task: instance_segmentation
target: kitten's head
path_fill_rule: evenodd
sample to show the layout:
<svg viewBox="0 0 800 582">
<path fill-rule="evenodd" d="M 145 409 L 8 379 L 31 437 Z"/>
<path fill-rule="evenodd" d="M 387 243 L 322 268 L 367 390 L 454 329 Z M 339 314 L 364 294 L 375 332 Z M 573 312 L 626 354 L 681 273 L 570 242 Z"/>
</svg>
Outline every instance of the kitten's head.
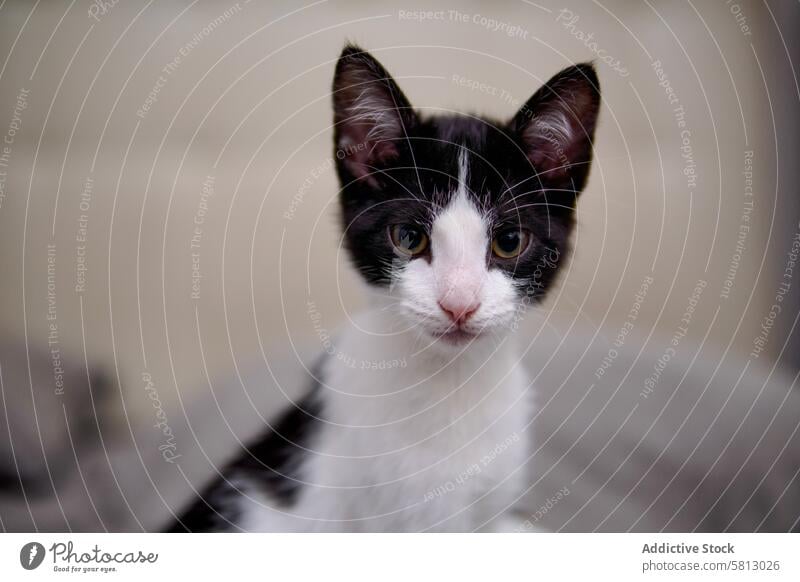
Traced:
<svg viewBox="0 0 800 582">
<path fill-rule="evenodd" d="M 341 186 L 340 200 L 344 225 L 344 240 L 352 260 L 368 283 L 391 295 L 401 313 L 430 336 L 449 344 L 459 344 L 485 334 L 508 328 L 521 306 L 541 298 L 550 286 L 567 249 L 577 195 L 585 186 L 592 157 L 592 142 L 600 101 L 598 79 L 591 64 L 574 65 L 559 73 L 535 93 L 507 123 L 466 115 L 424 116 L 414 110 L 394 80 L 374 57 L 353 45 L 345 47 L 337 64 L 333 86 L 335 155 Z"/>
</svg>

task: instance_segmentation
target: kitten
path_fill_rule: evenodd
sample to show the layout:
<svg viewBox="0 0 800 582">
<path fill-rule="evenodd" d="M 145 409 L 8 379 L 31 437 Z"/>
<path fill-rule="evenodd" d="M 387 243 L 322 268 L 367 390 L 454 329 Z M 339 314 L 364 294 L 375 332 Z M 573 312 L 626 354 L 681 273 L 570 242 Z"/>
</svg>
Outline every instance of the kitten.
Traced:
<svg viewBox="0 0 800 582">
<path fill-rule="evenodd" d="M 545 296 L 567 251 L 577 195 L 585 186 L 592 157 L 592 141 L 600 103 L 598 79 L 590 63 L 568 67 L 535 93 L 508 123 L 467 115 L 424 116 L 414 110 L 394 80 L 374 57 L 355 46 L 346 46 L 338 60 L 333 86 L 334 134 L 344 240 L 352 262 L 368 284 L 374 307 L 352 321 L 336 341 L 337 354 L 318 362 L 313 389 L 215 481 L 173 527 L 173 531 L 469 531 L 498 529 L 505 513 L 526 489 L 527 462 L 531 453 L 532 388 L 512 333 L 529 304 Z"/>
</svg>

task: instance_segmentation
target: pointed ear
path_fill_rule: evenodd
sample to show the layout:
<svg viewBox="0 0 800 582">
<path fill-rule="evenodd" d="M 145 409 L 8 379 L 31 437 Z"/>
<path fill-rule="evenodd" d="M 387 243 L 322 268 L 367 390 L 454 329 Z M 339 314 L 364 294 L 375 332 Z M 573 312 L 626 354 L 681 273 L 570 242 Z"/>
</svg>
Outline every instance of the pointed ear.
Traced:
<svg viewBox="0 0 800 582">
<path fill-rule="evenodd" d="M 517 136 L 526 155 L 542 179 L 550 182 L 567 180 L 571 188 L 577 191 L 581 190 L 585 184 L 592 156 L 592 144 L 600 103 L 600 92 L 598 79 L 592 64 L 585 63 L 570 67 L 557 74 L 533 95 L 514 117 L 510 124 L 513 133 Z"/>
<path fill-rule="evenodd" d="M 364 178 L 374 184 L 373 172 L 375 168 L 398 156 L 405 144 L 407 133 L 416 123 L 416 116 L 407 99 L 383 66 L 367 52 L 353 45 L 349 45 L 344 48 L 337 63 L 333 84 L 334 134 L 337 161 L 356 179 Z"/>
</svg>

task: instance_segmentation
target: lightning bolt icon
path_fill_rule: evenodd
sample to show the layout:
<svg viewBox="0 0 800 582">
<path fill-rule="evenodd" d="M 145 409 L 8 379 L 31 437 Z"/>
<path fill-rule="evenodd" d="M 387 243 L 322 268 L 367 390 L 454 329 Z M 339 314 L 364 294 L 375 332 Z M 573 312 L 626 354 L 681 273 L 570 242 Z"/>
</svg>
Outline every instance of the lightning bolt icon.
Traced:
<svg viewBox="0 0 800 582">
<path fill-rule="evenodd" d="M 31 565 L 33 562 L 38 553 L 38 547 L 35 545 L 33 545 L 30 550 L 29 555 L 29 564 L 27 565 Z"/>
</svg>

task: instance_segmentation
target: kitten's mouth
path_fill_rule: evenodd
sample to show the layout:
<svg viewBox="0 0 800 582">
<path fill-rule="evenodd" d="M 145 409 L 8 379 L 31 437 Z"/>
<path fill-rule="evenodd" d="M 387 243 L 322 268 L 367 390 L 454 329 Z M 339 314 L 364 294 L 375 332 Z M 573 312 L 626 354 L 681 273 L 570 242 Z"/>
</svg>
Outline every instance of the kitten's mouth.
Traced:
<svg viewBox="0 0 800 582">
<path fill-rule="evenodd" d="M 481 336 L 481 332 L 472 332 L 461 329 L 450 329 L 444 332 L 439 332 L 433 334 L 437 339 L 451 345 L 463 345 L 469 342 L 473 341 Z"/>
</svg>

